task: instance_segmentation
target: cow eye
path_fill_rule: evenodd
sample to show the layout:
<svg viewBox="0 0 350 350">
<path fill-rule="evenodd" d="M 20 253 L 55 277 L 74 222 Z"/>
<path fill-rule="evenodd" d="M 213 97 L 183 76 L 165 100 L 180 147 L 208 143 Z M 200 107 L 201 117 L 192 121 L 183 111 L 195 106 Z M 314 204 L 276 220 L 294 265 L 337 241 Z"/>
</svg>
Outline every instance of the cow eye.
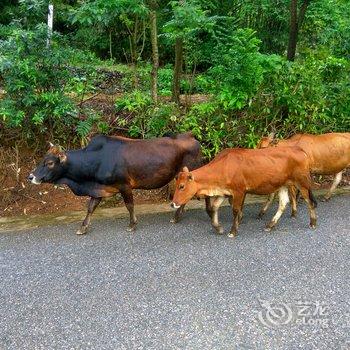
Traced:
<svg viewBox="0 0 350 350">
<path fill-rule="evenodd" d="M 185 184 L 180 184 L 179 187 L 180 190 L 183 190 L 185 186 L 183 185 Z"/>
<path fill-rule="evenodd" d="M 46 163 L 47 167 L 52 168 L 54 166 L 54 162 L 52 161 L 50 161 Z"/>
</svg>

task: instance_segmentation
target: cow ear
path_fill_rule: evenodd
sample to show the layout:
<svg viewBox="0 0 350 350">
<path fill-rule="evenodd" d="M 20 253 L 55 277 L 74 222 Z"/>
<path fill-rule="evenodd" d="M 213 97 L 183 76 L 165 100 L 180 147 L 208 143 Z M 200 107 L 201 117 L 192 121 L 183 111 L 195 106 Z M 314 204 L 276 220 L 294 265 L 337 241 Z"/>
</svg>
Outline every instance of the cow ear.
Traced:
<svg viewBox="0 0 350 350">
<path fill-rule="evenodd" d="M 58 158 L 59 156 L 60 163 L 65 163 L 67 160 L 67 156 L 64 152 L 60 152 L 62 153 L 59 153 Z"/>
<path fill-rule="evenodd" d="M 189 170 L 186 166 L 182 168 L 184 169 L 181 171 L 188 173 L 189 171 Z"/>
<path fill-rule="evenodd" d="M 188 176 L 188 180 L 190 181 L 194 180 L 193 174 L 191 173 L 189 173 Z"/>
<path fill-rule="evenodd" d="M 270 134 L 269 132 L 268 139 L 272 141 L 273 139 L 274 141 L 275 136 L 275 132 L 271 132 Z"/>
</svg>

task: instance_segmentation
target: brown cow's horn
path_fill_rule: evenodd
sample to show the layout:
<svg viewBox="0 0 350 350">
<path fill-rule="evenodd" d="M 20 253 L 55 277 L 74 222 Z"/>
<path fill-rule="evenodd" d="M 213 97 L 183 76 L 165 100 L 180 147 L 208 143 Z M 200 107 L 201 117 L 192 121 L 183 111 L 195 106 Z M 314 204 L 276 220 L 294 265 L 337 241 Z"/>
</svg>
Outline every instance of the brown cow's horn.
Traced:
<svg viewBox="0 0 350 350">
<path fill-rule="evenodd" d="M 183 168 L 183 172 L 184 172 L 188 173 L 189 171 L 189 170 L 186 166 L 184 167 Z"/>
</svg>

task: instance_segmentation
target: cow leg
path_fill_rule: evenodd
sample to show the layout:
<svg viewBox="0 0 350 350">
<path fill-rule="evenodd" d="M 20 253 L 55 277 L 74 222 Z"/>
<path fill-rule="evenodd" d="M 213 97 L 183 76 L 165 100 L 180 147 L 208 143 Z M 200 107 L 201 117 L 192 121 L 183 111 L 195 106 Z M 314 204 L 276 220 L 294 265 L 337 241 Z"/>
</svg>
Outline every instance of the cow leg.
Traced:
<svg viewBox="0 0 350 350">
<path fill-rule="evenodd" d="M 229 205 L 230 203 L 231 208 L 233 208 L 233 196 L 229 196 L 228 199 Z M 239 225 L 242 221 L 243 215 L 243 212 L 242 209 L 239 215 Z"/>
<path fill-rule="evenodd" d="M 179 222 L 183 214 L 185 205 L 181 205 L 180 208 L 177 209 L 174 216 L 170 221 L 171 223 L 175 223 Z"/>
<path fill-rule="evenodd" d="M 289 186 L 288 188 L 289 196 L 291 203 L 291 217 L 296 217 L 297 211 L 297 188 L 294 186 Z"/>
<path fill-rule="evenodd" d="M 271 231 L 271 230 L 277 223 L 281 216 L 285 210 L 288 203 L 289 203 L 289 199 L 288 190 L 286 187 L 281 187 L 278 193 L 279 199 L 279 205 L 278 210 L 273 218 L 267 226 L 266 225 L 265 231 Z"/>
<path fill-rule="evenodd" d="M 231 228 L 230 232 L 227 237 L 235 237 L 237 234 L 239 225 L 242 219 L 242 210 L 245 198 L 245 194 L 243 193 L 234 193 L 233 200 L 231 199 L 230 203 L 231 203 L 233 214 L 233 224 Z"/>
<path fill-rule="evenodd" d="M 332 194 L 341 181 L 342 179 L 342 177 L 343 171 L 340 172 L 336 174 L 332 184 L 331 187 L 327 193 L 324 197 L 324 200 L 329 200 L 332 195 Z"/>
<path fill-rule="evenodd" d="M 205 199 L 206 212 L 210 218 L 211 219 L 212 219 L 213 211 L 211 202 L 211 198 L 208 196 L 206 196 Z"/>
<path fill-rule="evenodd" d="M 101 197 L 93 198 L 95 197 L 90 197 L 90 199 L 88 203 L 87 214 L 80 228 L 76 233 L 77 235 L 81 235 L 86 233 L 91 220 L 91 217 L 94 211 L 97 207 L 101 201 L 102 199 Z"/>
<path fill-rule="evenodd" d="M 272 203 L 275 197 L 275 193 L 271 193 L 268 198 L 264 204 L 263 205 L 258 215 L 258 218 L 261 219 L 265 214 Z"/>
<path fill-rule="evenodd" d="M 223 234 L 223 228 L 220 224 L 218 220 L 218 210 L 220 206 L 224 200 L 224 197 L 218 196 L 216 196 L 213 201 L 212 204 L 212 212 L 211 219 L 212 225 L 216 230 L 218 234 Z"/>
<path fill-rule="evenodd" d="M 127 231 L 134 231 L 137 223 L 137 219 L 134 212 L 134 206 L 132 190 L 130 187 L 125 187 L 119 190 L 122 196 L 127 209 L 129 211 L 130 219 L 130 223 L 128 229 L 127 227 Z"/>
<path fill-rule="evenodd" d="M 310 190 L 306 188 L 301 188 L 300 191 L 302 196 L 306 202 L 308 207 L 310 218 L 310 227 L 313 229 L 317 228 L 316 227 L 317 218 L 315 209 L 317 205 L 317 203 L 311 191 L 312 190 Z"/>
<path fill-rule="evenodd" d="M 175 223 L 179 222 L 184 212 L 184 209 L 185 205 L 181 205 L 180 208 L 177 209 L 174 216 L 170 221 L 171 223 Z M 205 199 L 205 201 L 206 211 L 209 217 L 212 218 L 212 215 L 213 211 L 211 205 L 210 197 L 206 196 Z"/>
</svg>

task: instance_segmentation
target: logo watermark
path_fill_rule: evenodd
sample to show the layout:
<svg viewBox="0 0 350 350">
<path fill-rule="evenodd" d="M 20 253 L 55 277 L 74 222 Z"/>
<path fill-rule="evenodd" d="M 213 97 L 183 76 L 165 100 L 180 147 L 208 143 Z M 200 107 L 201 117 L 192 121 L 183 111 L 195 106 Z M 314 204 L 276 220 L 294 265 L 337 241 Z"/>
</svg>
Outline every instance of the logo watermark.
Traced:
<svg viewBox="0 0 350 350">
<path fill-rule="evenodd" d="M 329 306 L 319 301 L 309 301 L 301 300 L 291 303 L 267 301 L 268 300 L 259 300 L 261 308 L 258 312 L 258 320 L 265 326 L 272 328 L 280 327 L 289 324 L 301 324 L 307 326 L 313 326 L 328 327 L 330 323 Z"/>
</svg>

